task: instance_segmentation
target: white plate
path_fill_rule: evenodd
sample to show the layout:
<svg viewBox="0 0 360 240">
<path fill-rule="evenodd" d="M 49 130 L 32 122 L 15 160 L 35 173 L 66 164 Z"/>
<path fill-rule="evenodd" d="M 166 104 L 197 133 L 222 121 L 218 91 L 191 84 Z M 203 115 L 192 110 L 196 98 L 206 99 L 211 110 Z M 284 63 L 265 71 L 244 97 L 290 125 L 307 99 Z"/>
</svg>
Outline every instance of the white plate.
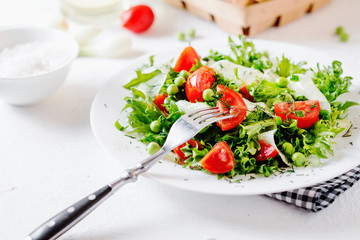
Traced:
<svg viewBox="0 0 360 240">
<path fill-rule="evenodd" d="M 309 168 L 298 168 L 294 174 L 289 173 L 268 177 L 256 176 L 256 179 L 248 180 L 250 176 L 245 176 L 243 181 L 239 183 L 230 183 L 225 180 L 218 180 L 217 176 L 187 169 L 168 160 L 163 160 L 143 175 L 149 178 L 161 183 L 187 190 L 206 193 L 225 195 L 254 195 L 285 191 L 312 185 L 328 180 L 345 172 L 360 164 L 360 158 L 357 152 L 360 147 L 358 130 L 352 129 L 352 137 L 338 138 L 334 150 L 336 156 L 330 156 L 329 161 L 321 166 L 313 169 Z M 128 93 L 122 86 L 134 76 L 134 70 L 148 62 L 149 55 L 141 58 L 122 70 L 100 89 L 93 102 L 91 110 L 91 125 L 96 138 L 103 147 L 127 168 L 134 167 L 141 160 L 148 156 L 145 150 L 145 146 L 133 139 L 128 138 L 121 132 L 115 128 L 114 124 L 120 117 L 120 113 L 125 103 L 124 98 Z M 259 41 L 254 41 L 256 49 L 267 49 L 272 56 L 280 56 L 284 53 L 294 61 L 306 60 L 310 66 L 316 66 L 317 62 L 328 65 L 334 59 L 311 49 L 277 42 Z M 227 49 L 227 40 L 222 41 L 200 41 L 192 45 L 201 56 L 207 56 L 210 49 L 218 50 Z M 176 59 L 179 55 L 184 46 L 172 48 L 155 54 L 155 64 L 166 62 L 170 59 Z M 359 79 L 355 78 L 353 84 L 351 92 L 344 97 L 349 100 L 356 101 L 359 96 L 359 85 L 354 83 Z M 353 107 L 349 116 L 355 126 L 359 126 L 359 107 Z M 346 75 L 355 76 L 351 70 L 347 69 Z"/>
</svg>

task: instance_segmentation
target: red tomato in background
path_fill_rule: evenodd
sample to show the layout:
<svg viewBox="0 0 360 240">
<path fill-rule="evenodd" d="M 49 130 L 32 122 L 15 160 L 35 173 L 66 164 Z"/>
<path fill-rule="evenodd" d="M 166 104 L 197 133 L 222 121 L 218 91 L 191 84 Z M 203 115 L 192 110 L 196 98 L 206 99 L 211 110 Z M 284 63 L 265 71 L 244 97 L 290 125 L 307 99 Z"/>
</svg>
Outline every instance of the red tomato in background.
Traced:
<svg viewBox="0 0 360 240">
<path fill-rule="evenodd" d="M 264 141 L 260 140 L 258 142 L 260 145 L 260 150 L 255 156 L 256 161 L 264 161 L 271 157 L 273 158 L 277 156 L 278 154 L 278 152 L 275 147 L 268 143 Z"/>
<path fill-rule="evenodd" d="M 209 67 L 205 66 L 202 66 L 191 74 L 187 80 L 185 84 L 185 92 L 188 100 L 193 103 L 198 102 L 204 102 L 203 95 L 204 90 L 211 88 L 212 85 L 215 80 L 214 76 L 215 74 L 214 70 Z"/>
<path fill-rule="evenodd" d="M 245 84 L 241 86 L 240 90 L 240 94 L 241 94 L 243 98 L 245 98 L 250 101 L 254 101 L 254 100 L 253 96 L 251 96 L 247 89 L 247 85 L 245 82 Z"/>
<path fill-rule="evenodd" d="M 196 62 L 196 60 L 200 60 L 200 59 L 195 49 L 190 46 L 189 46 L 185 48 L 180 55 L 175 65 L 174 70 L 174 71 L 179 72 L 183 70 L 189 71 Z"/>
<path fill-rule="evenodd" d="M 160 110 L 165 113 L 167 113 L 167 111 L 164 105 L 164 102 L 168 95 L 166 94 L 158 94 L 153 101 L 154 103 L 159 109 Z"/>
<path fill-rule="evenodd" d="M 228 172 L 233 169 L 235 165 L 235 161 L 233 153 L 231 149 L 227 143 L 222 141 L 216 144 L 203 158 L 200 162 L 201 166 L 205 169 L 212 173 L 220 174 Z"/>
<path fill-rule="evenodd" d="M 292 119 L 297 120 L 297 127 L 302 128 L 308 128 L 312 126 L 316 122 L 319 120 L 320 104 L 318 100 L 308 100 L 306 101 L 297 101 L 293 103 L 284 102 L 275 104 L 274 107 L 275 114 L 280 117 L 283 121 L 287 121 L 288 119 Z"/>
<path fill-rule="evenodd" d="M 197 147 L 196 148 L 201 150 L 203 149 L 203 145 L 200 142 L 193 139 L 190 139 L 190 140 L 183 144 L 179 146 L 172 150 L 179 156 L 180 160 L 179 163 L 182 164 L 185 162 L 183 161 L 187 159 L 191 156 L 185 157 L 185 155 L 181 150 L 181 148 L 185 147 L 188 144 L 193 148 Z"/>
<path fill-rule="evenodd" d="M 137 33 L 141 33 L 149 29 L 152 24 L 154 20 L 154 14 L 152 10 L 149 6 L 143 5 L 138 5 L 130 8 L 123 13 L 121 17 L 122 26 L 133 32 Z"/>
<path fill-rule="evenodd" d="M 218 100 L 217 102 L 217 106 L 220 110 L 222 112 L 229 112 L 235 116 L 233 117 L 228 119 L 222 120 L 217 122 L 217 125 L 224 131 L 229 130 L 237 126 L 245 119 L 248 108 L 240 94 L 222 85 L 218 85 L 217 87 L 217 91 L 223 94 L 223 97 Z M 230 110 L 229 108 L 230 105 Z"/>
</svg>

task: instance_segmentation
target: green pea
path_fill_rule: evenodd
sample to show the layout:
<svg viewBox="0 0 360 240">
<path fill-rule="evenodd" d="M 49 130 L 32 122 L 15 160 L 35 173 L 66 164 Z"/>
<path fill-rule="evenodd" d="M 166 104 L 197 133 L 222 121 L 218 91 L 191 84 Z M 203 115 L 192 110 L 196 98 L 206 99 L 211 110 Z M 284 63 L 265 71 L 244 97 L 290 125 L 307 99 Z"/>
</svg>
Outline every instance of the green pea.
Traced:
<svg viewBox="0 0 360 240">
<path fill-rule="evenodd" d="M 214 96 L 214 94 L 213 90 L 209 89 L 205 89 L 207 90 L 204 90 L 203 94 L 203 98 L 205 101 L 209 101 L 213 100 Z"/>
<path fill-rule="evenodd" d="M 186 37 L 184 33 L 182 32 L 177 32 L 176 34 L 176 38 L 180 41 L 185 41 L 186 39 Z"/>
<path fill-rule="evenodd" d="M 155 142 L 151 142 L 147 147 L 146 152 L 147 150 L 148 154 L 152 155 L 159 151 L 161 147 Z"/>
<path fill-rule="evenodd" d="M 349 35 L 346 33 L 342 33 L 338 36 L 340 36 L 340 41 L 345 42 L 347 42 L 349 38 Z"/>
<path fill-rule="evenodd" d="M 299 152 L 295 152 L 292 156 L 291 158 L 293 161 L 294 165 L 298 167 L 303 166 L 304 166 L 306 162 L 306 158 L 303 154 Z"/>
<path fill-rule="evenodd" d="M 336 32 L 336 35 L 340 35 L 340 34 L 344 33 L 344 31 L 343 27 L 339 26 L 336 28 L 335 34 Z"/>
<path fill-rule="evenodd" d="M 151 121 L 150 127 L 151 131 L 155 132 L 156 133 L 160 132 L 161 128 L 161 127 L 158 121 L 156 120 L 152 122 Z"/>
<path fill-rule="evenodd" d="M 176 78 L 175 78 L 174 82 L 176 86 L 177 85 L 179 87 L 183 87 L 184 86 L 186 81 L 184 77 L 180 76 Z"/>
<path fill-rule="evenodd" d="M 283 149 L 286 154 L 290 155 L 294 154 L 295 150 L 295 149 L 291 143 L 287 142 L 285 142 L 282 146 Z"/>
<path fill-rule="evenodd" d="M 182 70 L 180 71 L 178 76 L 180 77 L 184 77 L 185 81 L 189 76 L 190 75 L 188 71 L 184 70 Z"/>
<path fill-rule="evenodd" d="M 188 30 L 188 35 L 190 38 L 194 38 L 195 36 L 195 29 L 191 28 Z"/>
<path fill-rule="evenodd" d="M 279 87 L 283 88 L 287 87 L 288 83 L 288 80 L 284 77 L 280 77 L 276 79 L 275 82 Z"/>
<path fill-rule="evenodd" d="M 172 84 L 170 85 L 169 85 L 167 89 L 167 93 L 170 95 L 174 95 L 178 93 L 179 91 L 179 89 L 177 85 L 173 84 Z"/>
</svg>

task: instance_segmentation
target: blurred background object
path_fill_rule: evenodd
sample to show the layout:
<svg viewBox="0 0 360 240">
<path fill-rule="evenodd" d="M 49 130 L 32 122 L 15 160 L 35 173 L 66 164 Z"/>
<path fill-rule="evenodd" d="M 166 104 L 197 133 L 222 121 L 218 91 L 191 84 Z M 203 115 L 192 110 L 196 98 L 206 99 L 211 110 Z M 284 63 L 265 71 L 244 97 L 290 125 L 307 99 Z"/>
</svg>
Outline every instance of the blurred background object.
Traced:
<svg viewBox="0 0 360 240">
<path fill-rule="evenodd" d="M 124 10 L 128 8 L 128 4 L 127 0 L 60 0 L 60 6 L 62 14 L 68 18 L 84 23 L 88 23 L 100 25 L 108 25 L 111 23 L 117 22 L 119 17 Z"/>
<path fill-rule="evenodd" d="M 332 0 L 304 0 L 300 1 L 296 0 L 215 0 L 164 0 L 167 2 L 180 8 L 182 8 L 200 17 L 213 22 L 226 31 L 235 34 L 242 34 L 252 36 L 272 26 L 281 26 L 294 20 L 302 16 L 307 13 L 310 13 L 329 3 Z"/>
</svg>

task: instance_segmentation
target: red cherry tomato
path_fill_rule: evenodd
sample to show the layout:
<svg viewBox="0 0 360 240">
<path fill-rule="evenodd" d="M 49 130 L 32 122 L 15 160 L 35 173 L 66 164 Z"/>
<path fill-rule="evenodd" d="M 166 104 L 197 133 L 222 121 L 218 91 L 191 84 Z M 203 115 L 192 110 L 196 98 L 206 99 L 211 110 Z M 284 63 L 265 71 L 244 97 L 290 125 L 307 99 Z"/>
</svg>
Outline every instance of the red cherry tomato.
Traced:
<svg viewBox="0 0 360 240">
<path fill-rule="evenodd" d="M 271 157 L 273 158 L 277 156 L 278 154 L 278 152 L 275 147 L 268 143 L 264 141 L 260 140 L 258 142 L 260 145 L 260 150 L 255 156 L 256 161 L 264 161 Z"/>
<path fill-rule="evenodd" d="M 245 98 L 250 101 L 254 101 L 254 100 L 253 96 L 251 96 L 247 89 L 247 85 L 245 82 L 245 84 L 241 86 L 240 90 L 240 94 L 241 94 L 243 98 Z"/>
<path fill-rule="evenodd" d="M 203 95 L 204 90 L 211 88 L 212 85 L 215 80 L 214 76 L 215 74 L 214 70 L 206 66 L 202 66 L 191 74 L 187 80 L 185 84 L 185 92 L 188 100 L 193 103 L 198 102 L 204 102 Z"/>
<path fill-rule="evenodd" d="M 179 156 L 180 160 L 179 163 L 182 164 L 185 162 L 183 161 L 187 159 L 191 156 L 187 156 L 187 158 L 183 152 L 182 152 L 181 148 L 185 147 L 188 144 L 193 148 L 197 147 L 196 148 L 201 150 L 203 149 L 203 145 L 200 142 L 193 139 L 190 139 L 190 140 L 183 144 L 179 146 L 172 150 Z"/>
<path fill-rule="evenodd" d="M 167 111 L 164 105 L 164 102 L 168 95 L 166 94 L 158 94 L 153 101 L 155 105 L 159 108 L 160 111 L 167 113 Z"/>
<path fill-rule="evenodd" d="M 233 117 L 228 119 L 222 120 L 217 122 L 217 125 L 224 131 L 230 130 L 231 129 L 237 126 L 245 119 L 248 108 L 240 94 L 222 85 L 217 85 L 217 91 L 224 95 L 221 99 L 217 101 L 217 106 L 220 110 L 222 112 L 229 112 L 235 116 Z"/>
<path fill-rule="evenodd" d="M 174 70 L 174 71 L 179 72 L 183 70 L 189 71 L 196 62 L 196 60 L 200 60 L 200 59 L 195 49 L 190 46 L 189 46 L 185 48 L 180 55 L 175 65 Z"/>
<path fill-rule="evenodd" d="M 133 32 L 138 33 L 144 32 L 145 31 L 150 28 L 154 20 L 154 14 L 152 10 L 149 6 L 143 5 L 138 5 L 130 8 L 123 13 L 121 17 L 122 26 Z"/>
<path fill-rule="evenodd" d="M 274 107 L 275 114 L 280 117 L 283 121 L 287 121 L 291 119 L 297 120 L 297 127 L 302 128 L 308 128 L 312 126 L 316 122 L 319 120 L 320 104 L 318 100 L 309 100 L 305 101 L 297 101 L 293 103 L 284 102 L 275 104 Z"/>
<path fill-rule="evenodd" d="M 222 141 L 223 142 L 218 142 L 200 161 L 201 166 L 205 169 L 212 173 L 220 174 L 225 173 L 233 169 L 235 165 L 235 162 L 233 153 L 231 149 L 227 143 Z"/>
</svg>

